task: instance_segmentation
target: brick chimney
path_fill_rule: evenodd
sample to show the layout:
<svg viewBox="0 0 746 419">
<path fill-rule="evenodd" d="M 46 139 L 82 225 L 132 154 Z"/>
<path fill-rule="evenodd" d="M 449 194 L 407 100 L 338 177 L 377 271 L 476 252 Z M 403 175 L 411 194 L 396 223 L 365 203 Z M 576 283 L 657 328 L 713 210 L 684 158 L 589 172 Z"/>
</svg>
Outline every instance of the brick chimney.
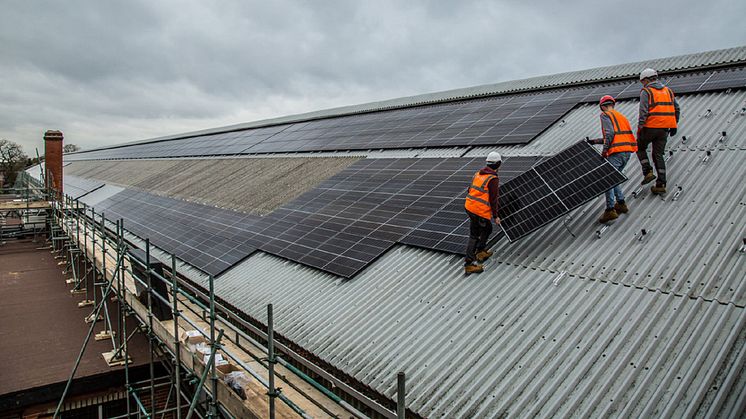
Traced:
<svg viewBox="0 0 746 419">
<path fill-rule="evenodd" d="M 63 172 L 62 162 L 63 146 L 63 132 L 56 130 L 49 130 L 44 134 L 45 150 L 45 171 L 46 181 L 48 182 L 47 186 L 57 191 L 57 199 L 62 201 L 63 193 L 63 184 L 62 180 Z"/>
</svg>

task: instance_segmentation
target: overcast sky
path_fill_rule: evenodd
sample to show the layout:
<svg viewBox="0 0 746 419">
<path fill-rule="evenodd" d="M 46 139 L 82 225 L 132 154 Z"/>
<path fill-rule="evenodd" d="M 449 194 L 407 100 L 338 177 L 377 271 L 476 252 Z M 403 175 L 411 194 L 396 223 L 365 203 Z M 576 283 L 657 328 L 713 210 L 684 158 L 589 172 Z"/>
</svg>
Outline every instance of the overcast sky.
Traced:
<svg viewBox="0 0 746 419">
<path fill-rule="evenodd" d="M 45 129 L 61 129 L 67 142 L 88 148 L 327 108 L 495 82 L 742 45 L 746 44 L 746 2 L 717 0 L 614 2 L 588 1 L 340 1 L 56 1 L 0 0 L 0 137 L 21 143 L 30 155 L 36 146 L 43 153 L 41 137 Z"/>
</svg>

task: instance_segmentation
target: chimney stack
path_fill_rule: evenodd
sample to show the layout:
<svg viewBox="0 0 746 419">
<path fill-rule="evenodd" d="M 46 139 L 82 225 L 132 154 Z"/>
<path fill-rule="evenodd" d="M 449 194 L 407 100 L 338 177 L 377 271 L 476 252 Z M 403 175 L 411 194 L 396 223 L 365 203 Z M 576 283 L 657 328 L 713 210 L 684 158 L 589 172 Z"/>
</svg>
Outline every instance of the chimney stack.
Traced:
<svg viewBox="0 0 746 419">
<path fill-rule="evenodd" d="M 44 134 L 45 150 L 45 166 L 46 186 L 57 191 L 57 200 L 62 200 L 63 194 L 63 184 L 62 180 L 63 172 L 62 162 L 63 146 L 63 132 L 56 130 L 49 130 Z"/>
</svg>

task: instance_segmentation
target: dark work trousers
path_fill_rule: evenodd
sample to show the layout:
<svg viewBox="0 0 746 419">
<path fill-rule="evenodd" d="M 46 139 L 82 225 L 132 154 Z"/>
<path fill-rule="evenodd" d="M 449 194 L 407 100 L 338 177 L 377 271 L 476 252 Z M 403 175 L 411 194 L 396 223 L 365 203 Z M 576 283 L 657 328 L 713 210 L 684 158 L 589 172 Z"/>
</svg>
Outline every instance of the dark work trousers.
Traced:
<svg viewBox="0 0 746 419">
<path fill-rule="evenodd" d="M 470 220 L 470 235 L 467 246 L 466 253 L 465 264 L 468 265 L 475 261 L 476 261 L 476 253 L 485 249 L 487 242 L 492 231 L 492 221 L 476 215 L 466 210 L 467 213 Z"/>
<path fill-rule="evenodd" d="M 666 144 L 668 136 L 668 129 L 662 128 L 643 128 L 638 139 L 638 148 L 637 155 L 642 168 L 643 176 L 648 173 L 654 171 L 648 158 L 647 149 L 650 144 L 652 144 L 652 156 L 656 171 L 657 179 L 657 184 L 666 184 L 666 165 L 664 157 Z"/>
</svg>

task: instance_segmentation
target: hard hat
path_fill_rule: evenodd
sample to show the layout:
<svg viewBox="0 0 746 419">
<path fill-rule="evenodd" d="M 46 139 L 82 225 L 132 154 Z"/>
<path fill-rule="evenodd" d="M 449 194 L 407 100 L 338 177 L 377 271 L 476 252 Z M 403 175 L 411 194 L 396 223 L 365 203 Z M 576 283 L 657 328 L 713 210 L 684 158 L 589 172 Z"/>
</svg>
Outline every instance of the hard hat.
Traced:
<svg viewBox="0 0 746 419">
<path fill-rule="evenodd" d="M 497 163 L 502 161 L 502 159 L 501 155 L 497 152 L 493 151 L 488 154 L 486 161 L 488 164 L 491 163 Z"/>
<path fill-rule="evenodd" d="M 642 80 L 648 78 L 657 78 L 658 74 L 657 71 L 651 68 L 645 68 L 640 74 L 640 80 Z"/>
<path fill-rule="evenodd" d="M 599 102 L 599 106 L 601 106 L 609 104 L 615 104 L 615 99 L 610 95 L 606 95 L 602 97 Z"/>
</svg>

